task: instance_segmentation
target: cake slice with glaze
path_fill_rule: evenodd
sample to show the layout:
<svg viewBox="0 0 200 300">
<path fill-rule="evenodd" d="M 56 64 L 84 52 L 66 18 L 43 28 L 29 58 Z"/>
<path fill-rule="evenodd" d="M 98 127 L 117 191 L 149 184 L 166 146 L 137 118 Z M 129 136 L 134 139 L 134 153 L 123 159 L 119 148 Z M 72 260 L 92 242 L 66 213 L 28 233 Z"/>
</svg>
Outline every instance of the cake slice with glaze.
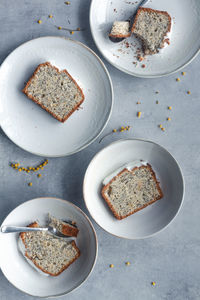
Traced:
<svg viewBox="0 0 200 300">
<path fill-rule="evenodd" d="M 115 176 L 107 183 L 106 182 L 101 191 L 102 196 L 115 217 L 119 220 L 123 219 L 131 215 L 153 203 L 163 197 L 163 194 L 158 181 L 157 182 L 156 176 L 152 168 L 149 164 L 142 164 L 139 166 L 137 166 L 130 170 L 129 168 L 125 167 Z"/>
</svg>

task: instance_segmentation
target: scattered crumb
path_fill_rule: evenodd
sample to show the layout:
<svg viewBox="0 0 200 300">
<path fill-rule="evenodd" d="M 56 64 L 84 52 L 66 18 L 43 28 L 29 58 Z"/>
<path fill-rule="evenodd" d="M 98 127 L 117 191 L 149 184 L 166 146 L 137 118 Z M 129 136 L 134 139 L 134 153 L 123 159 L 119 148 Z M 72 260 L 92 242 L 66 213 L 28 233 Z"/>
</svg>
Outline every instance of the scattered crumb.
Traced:
<svg viewBox="0 0 200 300">
<path fill-rule="evenodd" d="M 141 104 L 141 102 L 139 101 L 137 102 L 135 103 L 137 104 Z"/>
<path fill-rule="evenodd" d="M 138 55 L 138 59 L 140 62 L 144 60 L 145 58 L 140 55 Z"/>
<path fill-rule="evenodd" d="M 144 64 L 143 63 L 141 67 L 144 68 L 147 66 Z"/>
<path fill-rule="evenodd" d="M 165 131 L 165 128 L 163 127 L 160 129 L 163 131 Z"/>
<path fill-rule="evenodd" d="M 140 118 L 141 116 L 141 112 L 137 112 L 137 117 Z"/>
<path fill-rule="evenodd" d="M 171 118 L 169 117 L 168 116 L 167 121 L 171 121 Z"/>
<path fill-rule="evenodd" d="M 157 99 L 156 104 L 159 104 L 159 101 Z"/>
<path fill-rule="evenodd" d="M 60 30 L 63 28 L 60 26 L 57 27 L 59 31 Z"/>
<path fill-rule="evenodd" d="M 128 267 L 130 264 L 129 260 L 128 262 L 125 263 Z"/>
<path fill-rule="evenodd" d="M 189 91 L 187 91 L 187 94 L 191 94 L 191 92 Z"/>
<path fill-rule="evenodd" d="M 32 182 L 31 182 L 27 184 L 29 185 L 27 186 L 32 186 Z"/>
<path fill-rule="evenodd" d="M 169 106 L 168 109 L 171 110 L 172 110 L 172 106 Z"/>
<path fill-rule="evenodd" d="M 112 268 L 115 266 L 112 264 L 111 263 L 109 267 Z"/>
<path fill-rule="evenodd" d="M 185 72 L 180 73 L 184 76 L 185 74 L 186 76 L 186 72 Z"/>
<path fill-rule="evenodd" d="M 126 48 L 129 48 L 130 46 L 128 42 L 125 43 Z"/>
<path fill-rule="evenodd" d="M 36 21 L 40 24 L 42 23 L 42 20 L 40 20 Z"/>
<path fill-rule="evenodd" d="M 180 78 L 176 78 L 176 81 L 179 82 L 180 80 Z"/>
<path fill-rule="evenodd" d="M 170 45 L 170 41 L 169 38 L 167 38 L 163 41 L 165 42 L 169 45 Z"/>
<path fill-rule="evenodd" d="M 119 57 L 119 56 L 113 53 L 113 56 L 117 57 L 118 59 Z"/>
<path fill-rule="evenodd" d="M 157 94 L 160 92 L 158 91 L 154 92 Z"/>
<path fill-rule="evenodd" d="M 154 286 L 157 284 L 153 281 L 152 283 L 151 281 L 151 285 Z"/>
<path fill-rule="evenodd" d="M 67 4 L 65 5 L 70 5 L 70 1 L 67 1 L 63 3 Z"/>
<path fill-rule="evenodd" d="M 53 15 L 49 15 L 49 18 L 53 18 Z"/>
<path fill-rule="evenodd" d="M 163 127 L 161 123 L 160 125 L 157 126 L 160 128 L 162 128 Z"/>
</svg>

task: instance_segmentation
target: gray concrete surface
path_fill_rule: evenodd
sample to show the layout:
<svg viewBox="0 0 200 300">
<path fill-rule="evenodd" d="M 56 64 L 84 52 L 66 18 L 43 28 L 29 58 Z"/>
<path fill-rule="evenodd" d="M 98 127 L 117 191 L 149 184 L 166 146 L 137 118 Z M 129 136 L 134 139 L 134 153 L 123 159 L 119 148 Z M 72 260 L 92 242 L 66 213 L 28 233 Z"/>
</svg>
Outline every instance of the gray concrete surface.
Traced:
<svg viewBox="0 0 200 300">
<path fill-rule="evenodd" d="M 187 75 L 183 76 L 179 73 L 160 79 L 140 79 L 124 74 L 105 62 L 113 81 L 115 96 L 114 110 L 110 120 L 102 136 L 121 125 L 130 125 L 134 127 L 130 132 L 108 137 L 100 144 L 96 141 L 86 149 L 70 157 L 54 159 L 50 159 L 42 180 L 32 179 L 33 185 L 30 189 L 27 185 L 27 177 L 22 174 L 17 174 L 8 166 L 10 161 L 18 161 L 24 165 L 37 164 L 41 159 L 26 152 L 15 146 L 0 130 L 0 223 L 9 212 L 24 201 L 37 197 L 46 196 L 52 196 L 70 200 L 81 208 L 87 213 L 83 200 L 82 191 L 82 184 L 85 171 L 92 157 L 102 148 L 120 137 L 141 137 L 150 139 L 166 147 L 179 162 L 184 175 L 186 187 L 185 199 L 181 212 L 172 224 L 165 230 L 153 238 L 144 240 L 130 241 L 117 238 L 110 235 L 94 224 L 99 239 L 99 254 L 96 266 L 90 278 L 78 289 L 62 299 L 77 300 L 100 300 L 104 299 L 111 300 L 133 299 L 140 300 L 195 300 L 200 299 L 200 219 L 199 215 L 200 207 L 199 193 L 200 189 L 199 173 L 200 163 L 200 145 L 199 124 L 200 100 L 199 82 L 200 56 L 184 69 Z M 59 31 L 52 25 L 67 26 L 69 20 L 72 27 L 87 28 L 84 32 L 75 33 L 73 37 L 89 46 L 100 55 L 95 46 L 90 33 L 88 17 L 90 0 L 71 0 L 71 5 L 67 6 L 60 0 L 0 0 L 0 63 L 13 50 L 22 43 L 36 37 L 50 35 L 61 35 L 70 36 L 67 32 Z M 36 299 L 23 294 L 14 288 L 0 272 L 0 300 Z M 142 101 L 140 109 L 144 114 L 139 121 L 136 117 L 137 108 L 136 101 Z M 167 123 L 165 120 L 169 113 L 167 109 L 167 105 L 172 105 L 173 109 L 171 113 L 172 121 Z M 157 126 L 160 122 L 166 126 L 166 132 L 162 132 Z M 47 18 L 51 13 L 54 17 L 51 23 Z M 125 261 L 131 261 L 129 268 L 124 265 Z M 157 286 L 151 287 L 151 281 L 155 281 Z M 37 19 L 42 19 L 43 24 L 37 24 Z M 116 266 L 112 269 L 108 268 L 110 263 Z M 180 77 L 181 81 L 176 83 L 176 77 Z M 187 95 L 186 90 L 191 90 L 191 95 Z M 155 104 L 155 100 L 159 100 L 159 105 Z M 159 94 L 154 94 L 157 89 Z"/>
</svg>

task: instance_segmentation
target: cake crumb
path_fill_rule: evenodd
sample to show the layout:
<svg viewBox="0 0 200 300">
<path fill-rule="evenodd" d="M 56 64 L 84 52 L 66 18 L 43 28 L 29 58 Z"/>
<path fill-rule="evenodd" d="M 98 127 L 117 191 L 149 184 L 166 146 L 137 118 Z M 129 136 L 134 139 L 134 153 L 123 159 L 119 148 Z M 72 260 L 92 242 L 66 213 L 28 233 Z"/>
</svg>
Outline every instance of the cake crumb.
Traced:
<svg viewBox="0 0 200 300">
<path fill-rule="evenodd" d="M 167 38 L 163 41 L 165 42 L 169 45 L 170 45 L 170 41 L 169 38 Z"/>
</svg>

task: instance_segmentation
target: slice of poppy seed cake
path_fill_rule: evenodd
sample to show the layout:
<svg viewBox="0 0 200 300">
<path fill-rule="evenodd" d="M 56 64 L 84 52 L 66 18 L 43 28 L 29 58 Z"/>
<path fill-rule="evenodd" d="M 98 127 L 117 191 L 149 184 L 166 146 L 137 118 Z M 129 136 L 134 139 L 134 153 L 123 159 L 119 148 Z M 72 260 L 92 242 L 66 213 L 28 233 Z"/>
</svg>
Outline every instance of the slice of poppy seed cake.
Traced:
<svg viewBox="0 0 200 300">
<path fill-rule="evenodd" d="M 155 174 L 150 165 L 149 164 L 145 166 L 136 167 L 131 170 L 124 169 L 107 184 L 103 187 L 101 192 L 102 196 L 117 219 L 123 219 L 162 198 L 163 194 L 155 175 Z"/>
<path fill-rule="evenodd" d="M 27 97 L 31 99 L 52 115 L 55 118 L 61 122 L 65 122 L 75 110 L 79 109 L 78 108 L 84 100 L 84 96 L 82 91 L 76 82 L 66 70 L 59 71 L 59 69 L 47 62 L 44 63 L 39 65 L 30 79 L 23 90 Z"/>
<path fill-rule="evenodd" d="M 47 232 L 41 231 L 35 232 L 24 232 L 20 233 L 20 238 L 25 247 L 25 253 L 23 253 L 28 260 L 33 263 L 36 268 L 43 272 L 52 276 L 57 276 L 70 266 L 80 255 L 80 251 L 76 245 L 75 241 L 70 241 L 63 238 L 58 238 Z M 36 221 L 27 227 L 39 227 L 39 225 Z"/>
<path fill-rule="evenodd" d="M 131 31 L 140 39 L 141 39 L 143 46 L 144 54 L 148 55 L 149 54 L 154 54 L 158 52 L 159 48 L 163 48 L 165 41 L 165 37 L 167 34 L 171 29 L 171 19 L 170 15 L 166 12 L 165 11 L 153 10 L 154 9 L 140 7 L 137 12 Z"/>
<path fill-rule="evenodd" d="M 67 236 L 76 237 L 77 237 L 78 233 L 79 233 L 79 229 L 74 225 L 55 218 L 49 214 L 48 219 L 49 222 L 49 226 L 55 227 L 59 232 Z"/>
<path fill-rule="evenodd" d="M 111 32 L 110 32 L 109 36 L 115 38 L 122 38 L 129 37 L 131 35 L 130 28 L 130 22 L 128 21 L 115 21 L 112 26 Z"/>
</svg>

